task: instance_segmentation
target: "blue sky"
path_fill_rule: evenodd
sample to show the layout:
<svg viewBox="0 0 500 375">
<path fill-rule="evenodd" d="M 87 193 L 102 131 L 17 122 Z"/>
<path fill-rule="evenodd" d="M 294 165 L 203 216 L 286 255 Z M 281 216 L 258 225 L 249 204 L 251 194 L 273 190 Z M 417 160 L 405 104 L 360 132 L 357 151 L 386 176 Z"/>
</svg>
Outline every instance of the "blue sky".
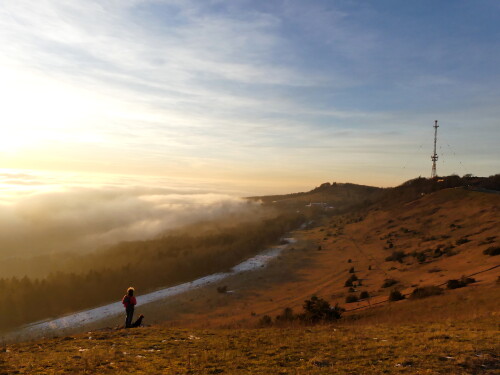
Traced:
<svg viewBox="0 0 500 375">
<path fill-rule="evenodd" d="M 328 180 L 390 186 L 417 176 L 430 174 L 434 119 L 440 120 L 438 173 L 489 175 L 499 172 L 500 100 L 500 3 L 496 1 L 219 1 L 31 1 L 20 0 L 0 6 L 0 61 L 1 97 L 4 109 L 1 120 L 0 167 L 163 176 L 245 186 L 245 191 L 259 193 L 305 190 Z"/>
</svg>

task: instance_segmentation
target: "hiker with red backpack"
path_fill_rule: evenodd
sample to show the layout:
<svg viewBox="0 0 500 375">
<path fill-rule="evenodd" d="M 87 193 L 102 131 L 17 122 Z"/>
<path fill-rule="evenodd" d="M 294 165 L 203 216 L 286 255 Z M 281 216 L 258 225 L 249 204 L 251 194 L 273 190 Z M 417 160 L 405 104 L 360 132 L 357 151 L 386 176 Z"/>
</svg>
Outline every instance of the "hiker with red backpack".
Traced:
<svg viewBox="0 0 500 375">
<path fill-rule="evenodd" d="M 126 313 L 125 328 L 129 328 L 136 327 L 140 326 L 144 317 L 145 316 L 141 315 L 136 322 L 132 324 L 133 315 L 135 306 L 137 303 L 136 299 L 134 295 L 134 291 L 135 291 L 133 287 L 129 287 L 127 290 L 127 294 L 123 297 L 122 302 L 125 308 Z"/>
</svg>

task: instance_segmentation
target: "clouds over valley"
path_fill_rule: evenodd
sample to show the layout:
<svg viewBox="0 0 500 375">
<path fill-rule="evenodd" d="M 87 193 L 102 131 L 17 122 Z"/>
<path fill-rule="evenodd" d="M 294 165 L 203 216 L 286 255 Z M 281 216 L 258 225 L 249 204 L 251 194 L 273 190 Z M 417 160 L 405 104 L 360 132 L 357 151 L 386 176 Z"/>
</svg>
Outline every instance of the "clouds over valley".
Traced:
<svg viewBox="0 0 500 375">
<path fill-rule="evenodd" d="M 176 186 L 172 188 L 150 185 L 141 187 L 130 182 L 119 181 L 103 184 L 78 183 L 78 178 L 72 182 L 64 180 L 27 174 L 17 174 L 10 172 L 0 174 L 0 183 L 3 194 L 0 204 L 0 259 L 4 261 L 14 258 L 61 252 L 76 252 L 80 253 L 122 241 L 149 239 L 159 235 L 169 229 L 178 228 L 195 222 L 218 219 L 238 214 L 246 214 L 256 209 L 255 205 L 229 194 L 221 193 L 214 193 L 207 189 Z M 10 188 L 15 190 L 16 194 L 8 194 Z M 20 194 L 19 187 L 24 187 Z"/>
</svg>

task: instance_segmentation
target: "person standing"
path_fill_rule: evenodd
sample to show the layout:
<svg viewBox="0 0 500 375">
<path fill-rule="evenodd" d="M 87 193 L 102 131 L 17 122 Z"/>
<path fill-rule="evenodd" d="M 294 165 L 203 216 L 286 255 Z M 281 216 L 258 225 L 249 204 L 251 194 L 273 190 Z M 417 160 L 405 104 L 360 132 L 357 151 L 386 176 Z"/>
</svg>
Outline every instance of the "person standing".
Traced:
<svg viewBox="0 0 500 375">
<path fill-rule="evenodd" d="M 136 299 L 134 295 L 134 288 L 130 286 L 127 290 L 127 294 L 123 297 L 122 302 L 125 308 L 126 313 L 125 328 L 129 328 L 133 327 L 132 322 L 134 312 L 134 308 L 136 304 Z"/>
</svg>

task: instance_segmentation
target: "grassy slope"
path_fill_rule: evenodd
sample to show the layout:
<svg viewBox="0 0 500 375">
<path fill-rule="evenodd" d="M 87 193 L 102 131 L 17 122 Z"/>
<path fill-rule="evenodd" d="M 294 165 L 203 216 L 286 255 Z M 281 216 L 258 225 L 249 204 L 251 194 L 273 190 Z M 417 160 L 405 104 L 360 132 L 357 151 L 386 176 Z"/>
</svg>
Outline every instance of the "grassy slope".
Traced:
<svg viewBox="0 0 500 375">
<path fill-rule="evenodd" d="M 43 374 L 74 374 L 78 373 L 99 374 L 269 374 L 378 374 L 389 373 L 466 374 L 475 373 L 494 374 L 494 368 L 498 363 L 494 353 L 498 332 L 491 321 L 476 321 L 471 323 L 392 326 L 362 326 L 354 327 L 332 326 L 318 326 L 310 328 L 283 328 L 230 330 L 226 329 L 210 330 L 168 329 L 164 327 L 143 328 L 131 331 L 104 331 L 75 336 L 9 346 L 1 355 L 0 373 Z"/>
<path fill-rule="evenodd" d="M 437 284 L 499 264 L 498 257 L 483 256 L 482 250 L 493 245 L 498 246 L 498 238 L 490 239 L 500 233 L 498 219 L 500 196 L 454 189 L 425 196 L 404 206 L 384 207 L 368 212 L 359 223 L 359 217 L 325 219 L 324 225 L 298 234 L 303 240 L 269 268 L 227 283 L 236 293 L 219 295 L 214 287 L 189 294 L 176 301 L 177 306 L 168 305 L 145 308 L 149 322 L 154 316 L 154 310 L 169 310 L 168 314 L 156 311 L 156 319 L 175 319 L 180 329 L 162 325 L 130 331 L 99 331 L 73 338 L 45 340 L 0 348 L 0 373 L 149 373 L 238 373 L 267 374 L 284 373 L 299 374 L 332 373 L 372 374 L 385 373 L 476 373 L 495 374 L 500 367 L 498 282 L 499 269 L 477 275 L 476 284 L 422 300 L 396 302 L 345 314 L 346 319 L 330 326 L 251 329 L 263 314 L 275 315 L 287 306 L 299 311 L 304 300 L 315 293 L 333 303 L 339 302 L 349 309 L 368 305 L 367 301 L 345 305 L 346 288 L 342 286 L 349 275 L 348 270 L 353 264 L 364 285 L 357 290 L 368 290 L 373 296 L 371 303 L 385 299 L 389 291 L 380 287 L 384 277 L 399 279 L 400 288 L 409 291 L 417 285 Z M 394 249 L 409 252 L 435 248 L 442 243 L 453 243 L 466 236 L 470 241 L 454 248 L 456 255 L 436 257 L 421 265 L 412 257 L 406 257 L 403 263 L 384 261 Z M 390 232 L 394 248 L 387 249 L 387 236 Z M 234 329 L 213 328 L 207 331 L 206 326 Z M 412 230 L 406 233 L 401 227 Z"/>
<path fill-rule="evenodd" d="M 354 223 L 360 216 L 325 219 L 325 224 L 313 229 L 296 233 L 302 240 L 295 246 L 295 250 L 282 257 L 279 263 L 259 275 L 248 276 L 244 283 L 228 283 L 229 289 L 237 289 L 237 295 L 219 295 L 215 292 L 190 297 L 182 302 L 184 313 L 176 316 L 178 324 L 185 326 L 245 326 L 254 323 L 264 314 L 275 316 L 288 306 L 300 312 L 304 300 L 315 294 L 327 299 L 332 304 L 338 302 L 349 310 L 386 300 L 391 288 L 381 288 L 385 278 L 398 279 L 397 287 L 404 292 L 411 292 L 416 286 L 435 285 L 489 268 L 500 263 L 499 256 L 492 257 L 481 254 L 483 250 L 500 242 L 498 237 L 488 244 L 487 238 L 500 235 L 500 224 L 498 220 L 500 205 L 500 195 L 474 192 L 458 189 L 451 189 L 437 192 L 402 206 L 387 207 L 369 211 L 361 222 Z M 474 276 L 478 282 L 466 288 L 448 291 L 442 296 L 431 298 L 438 307 L 423 315 L 420 319 L 462 315 L 464 319 L 500 310 L 497 298 L 498 287 L 495 281 L 500 274 L 500 268 Z M 436 248 L 440 244 L 453 244 L 455 255 L 427 259 L 422 265 L 413 257 L 407 256 L 402 263 L 384 261 L 395 249 L 408 253 Z M 356 288 L 358 293 L 365 290 L 373 297 L 368 301 L 345 304 L 345 298 L 349 291 L 343 286 L 353 265 L 363 285 Z M 400 319 L 405 321 L 407 316 L 412 316 L 413 302 L 403 301 L 395 304 L 401 310 Z M 381 321 L 386 319 L 385 306 L 370 311 L 370 317 L 378 314 Z M 389 250 L 386 237 L 390 233 L 395 233 L 391 236 L 394 247 Z M 466 236 L 470 241 L 461 245 L 455 245 L 456 241 Z M 403 233 L 402 227 L 419 233 Z M 450 228 L 450 224 L 461 225 L 458 229 Z M 391 319 L 396 319 L 393 311 Z"/>
</svg>

